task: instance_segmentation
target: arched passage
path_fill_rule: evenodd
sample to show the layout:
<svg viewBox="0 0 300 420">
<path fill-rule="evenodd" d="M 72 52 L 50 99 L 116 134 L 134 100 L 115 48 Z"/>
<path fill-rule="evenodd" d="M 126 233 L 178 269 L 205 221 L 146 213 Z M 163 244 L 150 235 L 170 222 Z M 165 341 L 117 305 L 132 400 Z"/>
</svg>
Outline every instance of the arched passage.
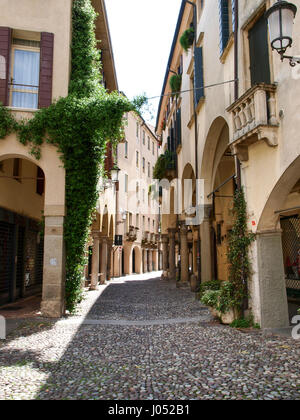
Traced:
<svg viewBox="0 0 300 420">
<path fill-rule="evenodd" d="M 1 190 L 0 205 L 0 214 L 13 225 L 15 244 L 13 251 L 15 255 L 14 261 L 18 261 L 18 254 L 21 255 L 22 248 L 21 244 L 24 240 L 24 254 L 23 267 L 14 264 L 10 265 L 10 273 L 13 277 L 9 287 L 8 300 L 14 300 L 26 292 L 26 284 L 34 290 L 38 283 L 42 283 L 43 296 L 42 301 L 42 314 L 49 317 L 60 317 L 64 312 L 64 290 L 65 292 L 63 229 L 65 210 L 65 173 L 55 147 L 47 144 L 41 146 L 41 157 L 39 161 L 33 158 L 25 147 L 16 140 L 15 136 L 11 135 L 0 141 L 0 186 Z M 38 233 L 43 219 L 44 242 Z M 4 234 L 2 240 L 2 249 L 4 245 Z M 36 264 L 42 259 L 42 263 Z M 44 251 L 41 249 L 44 244 Z"/>
<path fill-rule="evenodd" d="M 140 274 L 142 271 L 142 256 L 141 249 L 137 246 L 135 246 L 132 250 L 132 273 L 135 274 Z"/>
<path fill-rule="evenodd" d="M 218 117 L 212 123 L 208 132 L 202 155 L 200 173 L 204 188 L 204 200 L 203 221 L 201 225 L 201 271 L 202 281 L 208 281 L 213 279 L 228 280 L 228 275 L 227 251 L 228 243 L 228 239 L 232 226 L 232 218 L 230 210 L 232 206 L 235 183 L 235 162 L 229 146 L 229 128 L 226 120 L 222 117 Z"/>
<path fill-rule="evenodd" d="M 300 224 L 299 220 L 300 208 L 300 157 L 298 157 L 285 171 L 278 180 L 267 200 L 258 223 L 254 253 L 254 262 L 255 270 L 253 290 L 259 297 L 259 303 L 255 308 L 257 318 L 261 320 L 261 325 L 266 328 L 270 327 L 284 327 L 289 325 L 287 299 L 287 287 L 292 279 L 295 288 L 299 287 L 300 279 L 300 271 L 298 255 L 300 248 Z"/>
</svg>

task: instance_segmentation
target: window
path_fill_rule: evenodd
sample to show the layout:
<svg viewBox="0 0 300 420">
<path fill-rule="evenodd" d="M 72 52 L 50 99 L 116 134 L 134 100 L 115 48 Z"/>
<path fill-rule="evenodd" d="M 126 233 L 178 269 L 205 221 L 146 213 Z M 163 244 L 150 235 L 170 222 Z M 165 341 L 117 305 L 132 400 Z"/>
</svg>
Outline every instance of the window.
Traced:
<svg viewBox="0 0 300 420">
<path fill-rule="evenodd" d="M 40 195 L 43 195 L 44 191 L 45 182 L 45 178 L 43 170 L 39 167 L 37 167 L 37 174 L 36 189 L 36 193 Z"/>
<path fill-rule="evenodd" d="M 148 137 L 148 150 L 150 150 L 150 137 Z"/>
<path fill-rule="evenodd" d="M 127 158 L 128 158 L 128 141 L 125 141 L 124 146 L 125 144 L 125 148 L 124 157 Z"/>
<path fill-rule="evenodd" d="M 268 34 L 267 21 L 263 14 L 256 22 L 253 27 L 249 30 L 248 35 L 249 42 L 250 62 L 250 67 L 251 85 L 254 86 L 255 84 L 262 83 L 270 84 L 271 82 L 270 66 L 269 57 L 269 49 Z"/>
<path fill-rule="evenodd" d="M 139 185 L 137 181 L 136 186 L 136 198 L 138 201 L 139 197 Z"/>
<path fill-rule="evenodd" d="M 150 164 L 148 161 L 148 177 L 152 176 L 151 175 L 150 170 Z"/>
<path fill-rule="evenodd" d="M 40 42 L 18 39 L 13 39 L 12 53 L 11 72 L 10 106 L 19 108 L 38 109 L 39 78 L 40 74 Z"/>
<path fill-rule="evenodd" d="M 138 140 L 139 137 L 139 124 L 137 121 L 136 126 L 136 136 Z"/>
<path fill-rule="evenodd" d="M 139 214 L 136 214 L 136 227 L 139 228 Z"/>
<path fill-rule="evenodd" d="M 152 142 L 152 153 L 154 156 L 154 142 Z"/>
<path fill-rule="evenodd" d="M 143 131 L 143 145 L 145 145 L 145 131 Z"/>
<path fill-rule="evenodd" d="M 129 175 L 125 174 L 125 193 L 128 193 L 128 176 Z"/>
<path fill-rule="evenodd" d="M 143 158 L 143 172 L 145 172 L 145 158 Z"/>
<path fill-rule="evenodd" d="M 222 55 L 226 47 L 229 40 L 231 34 L 234 30 L 234 0 L 219 0 L 219 12 L 220 34 L 220 55 Z"/>
<path fill-rule="evenodd" d="M 204 83 L 203 62 L 203 48 L 199 47 L 195 48 L 195 61 L 194 66 L 195 64 L 194 75 L 194 85 L 196 89 L 195 92 L 194 98 L 196 106 L 197 106 L 199 102 L 204 96 Z"/>
<path fill-rule="evenodd" d="M 13 177 L 14 177 L 16 181 L 21 182 L 21 178 L 20 180 L 21 174 L 21 159 L 17 158 L 16 157 L 13 161 Z"/>
<path fill-rule="evenodd" d="M 140 152 L 136 151 L 136 166 L 138 169 L 139 165 L 139 153 Z"/>
</svg>

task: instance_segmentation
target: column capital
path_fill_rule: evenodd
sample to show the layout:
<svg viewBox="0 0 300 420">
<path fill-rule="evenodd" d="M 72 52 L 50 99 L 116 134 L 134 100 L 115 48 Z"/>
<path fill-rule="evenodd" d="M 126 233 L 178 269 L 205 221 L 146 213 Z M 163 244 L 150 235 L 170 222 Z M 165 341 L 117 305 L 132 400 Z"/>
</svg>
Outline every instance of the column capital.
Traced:
<svg viewBox="0 0 300 420">
<path fill-rule="evenodd" d="M 177 231 L 177 229 L 175 228 L 170 228 L 168 229 L 169 235 L 170 238 L 174 238 Z"/>
<path fill-rule="evenodd" d="M 161 241 L 163 244 L 167 244 L 169 240 L 169 235 L 167 234 L 162 234 L 161 237 Z"/>
<path fill-rule="evenodd" d="M 98 239 L 99 241 L 100 237 L 100 232 L 96 231 L 92 231 L 91 235 L 92 233 L 92 236 L 93 239 Z"/>
<path fill-rule="evenodd" d="M 257 236 L 277 236 L 275 235 L 281 236 L 282 234 L 282 229 L 278 228 L 280 229 L 261 230 L 258 230 L 256 233 Z"/>
<path fill-rule="evenodd" d="M 204 205 L 203 206 L 203 221 L 207 221 L 210 220 L 212 214 L 213 208 L 214 207 L 210 204 L 206 204 Z"/>
<path fill-rule="evenodd" d="M 109 242 L 109 238 L 105 236 L 101 236 L 100 234 L 99 238 L 101 243 L 107 244 Z"/>
<path fill-rule="evenodd" d="M 188 226 L 184 223 L 186 222 L 181 222 L 180 225 L 180 235 L 182 236 L 186 236 L 188 232 Z"/>
</svg>

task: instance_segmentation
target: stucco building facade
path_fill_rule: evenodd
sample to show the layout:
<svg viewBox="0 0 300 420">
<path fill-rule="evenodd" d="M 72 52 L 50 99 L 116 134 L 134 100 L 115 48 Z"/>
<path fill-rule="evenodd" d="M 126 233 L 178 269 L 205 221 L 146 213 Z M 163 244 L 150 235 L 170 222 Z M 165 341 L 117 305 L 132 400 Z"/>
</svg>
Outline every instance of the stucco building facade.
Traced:
<svg viewBox="0 0 300 420">
<path fill-rule="evenodd" d="M 122 236 L 123 242 L 123 248 L 115 249 L 113 266 L 115 276 L 143 273 L 157 271 L 160 267 L 159 230 L 159 207 L 151 189 L 153 182 L 153 169 L 161 150 L 160 144 L 153 132 L 154 128 L 149 126 L 142 117 L 133 112 L 126 114 L 125 133 L 124 142 L 118 145 L 116 156 L 118 166 L 120 170 L 118 187 L 117 210 L 117 223 L 116 234 Z"/>
<path fill-rule="evenodd" d="M 247 204 L 249 230 L 257 235 L 250 252 L 252 274 L 249 283 L 250 298 L 249 308 L 255 319 L 263 328 L 288 326 L 289 322 L 288 314 L 287 293 L 290 289 L 299 290 L 299 249 L 300 245 L 299 218 L 300 201 L 299 190 L 300 163 L 299 120 L 297 110 L 299 106 L 299 69 L 290 67 L 288 61 L 281 62 L 279 55 L 271 50 L 266 19 L 263 14 L 275 1 L 247 0 L 233 1 L 206 0 L 193 2 L 196 6 L 196 42 L 195 55 L 193 45 L 186 53 L 179 42 L 181 35 L 194 23 L 193 6 L 183 0 L 162 90 L 162 96 L 157 121 L 156 132 L 163 142 L 163 151 L 168 150 L 174 155 L 174 167 L 167 174 L 167 178 L 172 182 L 169 191 L 164 191 L 163 201 L 171 201 L 171 214 L 162 214 L 162 245 L 169 249 L 169 255 L 165 254 L 164 265 L 164 275 L 174 279 L 179 258 L 182 272 L 178 283 L 186 284 L 194 273 L 203 282 L 215 279 L 228 280 L 228 264 L 227 259 L 228 239 L 232 226 L 232 197 L 239 181 L 244 188 Z M 289 55 L 297 55 L 300 49 L 299 12 L 295 20 L 292 49 Z M 181 75 L 181 94 L 172 96 L 169 81 L 174 73 Z M 189 205 L 178 211 L 174 211 L 183 197 L 176 192 L 183 190 L 189 184 Z M 188 208 L 200 202 L 202 211 L 201 221 L 193 219 L 194 214 Z M 180 250 L 180 259 L 176 253 L 176 243 Z M 197 200 L 198 185 L 201 200 Z"/>
<path fill-rule="evenodd" d="M 16 134 L 12 133 L 0 142 L 0 304 L 12 302 L 21 297 L 25 297 L 42 290 L 42 315 L 54 317 L 61 316 L 65 310 L 65 262 L 64 239 L 64 219 L 66 214 L 65 197 L 65 171 L 55 146 L 45 143 L 41 147 L 41 160 L 36 160 L 29 152 L 29 148 L 21 144 L 17 139 Z M 17 119 L 32 117 L 37 109 L 49 106 L 54 100 L 68 95 L 71 65 L 72 17 L 72 0 L 48 0 L 43 8 L 39 0 L 4 0 L 1 4 L 2 10 L 0 20 L 0 101 L 11 110 Z M 115 230 L 115 191 L 104 194 L 100 193 L 96 216 L 91 232 L 90 246 L 98 247 L 99 258 L 99 240 L 106 242 L 102 249 L 102 260 L 109 260 L 108 255 Z M 97 39 L 101 40 L 103 76 L 103 83 L 110 92 L 118 89 L 104 0 L 93 0 L 92 3 L 98 15 L 95 28 Z M 111 169 L 111 151 L 108 145 L 106 164 L 107 170 Z M 95 268 L 93 281 L 97 283 L 100 270 Z M 109 263 L 102 272 L 104 278 L 109 274 Z M 45 227 L 42 235 L 41 228 L 43 218 Z"/>
</svg>

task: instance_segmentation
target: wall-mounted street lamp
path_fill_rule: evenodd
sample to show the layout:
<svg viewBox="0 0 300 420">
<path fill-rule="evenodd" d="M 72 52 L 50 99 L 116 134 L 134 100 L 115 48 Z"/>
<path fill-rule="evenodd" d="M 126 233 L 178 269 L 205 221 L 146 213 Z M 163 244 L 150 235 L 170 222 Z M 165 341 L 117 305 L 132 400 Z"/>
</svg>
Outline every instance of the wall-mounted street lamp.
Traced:
<svg viewBox="0 0 300 420">
<path fill-rule="evenodd" d="M 277 51 L 280 54 L 282 62 L 286 58 L 290 60 L 290 64 L 293 68 L 296 64 L 300 64 L 300 58 L 285 55 L 287 48 L 291 47 L 293 42 L 293 37 L 292 39 L 294 21 L 297 11 L 297 7 L 293 4 L 283 0 L 278 0 L 271 8 L 267 10 L 265 15 L 268 21 L 269 30 L 270 38 L 272 49 Z"/>
<path fill-rule="evenodd" d="M 111 179 L 113 183 L 117 183 L 118 182 L 118 178 L 120 170 L 117 166 L 114 166 L 111 171 Z"/>
</svg>

